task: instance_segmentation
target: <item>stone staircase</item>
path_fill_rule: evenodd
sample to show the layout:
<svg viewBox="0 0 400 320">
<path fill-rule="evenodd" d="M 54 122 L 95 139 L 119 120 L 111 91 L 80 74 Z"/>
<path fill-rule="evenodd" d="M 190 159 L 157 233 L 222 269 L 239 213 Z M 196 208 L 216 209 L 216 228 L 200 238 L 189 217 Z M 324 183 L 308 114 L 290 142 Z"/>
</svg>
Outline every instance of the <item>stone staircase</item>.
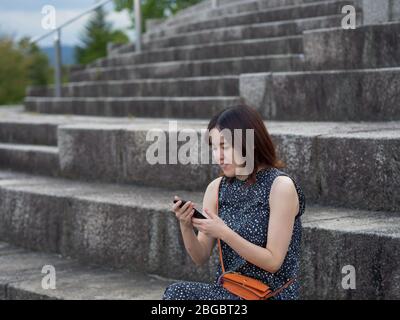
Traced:
<svg viewBox="0 0 400 320">
<path fill-rule="evenodd" d="M 146 150 L 153 143 L 145 138 L 155 128 L 171 137 L 178 132 L 190 129 L 200 136 L 212 115 L 228 106 L 244 101 L 257 108 L 263 116 L 281 157 L 288 165 L 285 170 L 298 180 L 306 193 L 307 207 L 303 222 L 301 274 L 303 299 L 398 299 L 400 290 L 400 177 L 400 97 L 398 91 L 400 71 L 399 21 L 362 26 L 363 1 L 262 0 L 256 1 L 224 1 L 213 10 L 207 0 L 181 12 L 144 34 L 143 52 L 135 53 L 133 44 L 114 48 L 110 55 L 74 72 L 70 83 L 63 85 L 61 98 L 53 97 L 53 88 L 32 87 L 28 90 L 24 110 L 0 109 L 0 243 L 0 285 L 3 289 L 0 298 L 67 299 L 160 299 L 166 284 L 177 280 L 212 281 L 218 262 L 217 247 L 207 266 L 196 267 L 185 250 L 177 221 L 169 208 L 175 194 L 201 205 L 205 187 L 219 174 L 218 166 L 202 164 L 151 165 L 146 159 Z M 349 3 L 357 8 L 357 30 L 341 29 L 341 8 Z M 57 271 L 57 290 L 41 289 L 42 265 L 54 265 Z M 342 289 L 342 267 L 355 266 L 357 290 Z"/>
</svg>

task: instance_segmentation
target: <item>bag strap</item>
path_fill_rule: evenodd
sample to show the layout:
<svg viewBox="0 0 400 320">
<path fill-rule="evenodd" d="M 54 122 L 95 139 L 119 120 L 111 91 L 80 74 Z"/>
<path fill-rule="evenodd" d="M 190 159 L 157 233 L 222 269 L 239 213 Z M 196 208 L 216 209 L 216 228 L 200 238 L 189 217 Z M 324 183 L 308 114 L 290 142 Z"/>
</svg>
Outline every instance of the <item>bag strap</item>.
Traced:
<svg viewBox="0 0 400 320">
<path fill-rule="evenodd" d="M 293 283 L 296 280 L 293 278 L 289 280 L 285 283 L 285 284 L 276 290 L 266 296 L 265 299 L 268 299 L 275 296 L 281 292 L 283 290 Z"/>
<path fill-rule="evenodd" d="M 222 273 L 225 273 L 225 269 L 223 261 L 221 245 L 219 237 L 218 239 L 219 253 L 222 270 Z M 217 198 L 216 205 L 217 214 L 218 216 L 219 205 L 218 207 L 219 199 L 219 190 L 221 182 L 223 178 L 221 178 L 219 183 L 218 186 L 217 191 L 217 195 L 216 200 Z"/>
<path fill-rule="evenodd" d="M 278 294 L 283 290 L 293 283 L 295 279 L 293 278 L 291 279 L 290 279 L 282 286 L 276 290 L 266 296 L 265 299 L 276 296 Z M 218 239 L 219 253 L 222 270 L 222 274 L 225 273 L 225 269 L 223 261 L 221 245 L 219 237 Z M 219 199 L 219 190 L 221 182 L 223 178 L 221 178 L 219 184 L 218 183 L 217 193 L 217 197 L 216 206 L 217 214 L 218 216 L 219 205 L 218 207 Z"/>
</svg>

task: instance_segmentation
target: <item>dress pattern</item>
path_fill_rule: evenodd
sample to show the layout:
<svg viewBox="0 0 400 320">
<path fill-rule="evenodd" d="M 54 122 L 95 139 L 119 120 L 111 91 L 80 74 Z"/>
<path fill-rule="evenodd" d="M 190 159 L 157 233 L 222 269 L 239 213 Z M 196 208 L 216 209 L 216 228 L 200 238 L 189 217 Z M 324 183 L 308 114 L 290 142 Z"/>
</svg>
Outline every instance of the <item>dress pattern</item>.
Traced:
<svg viewBox="0 0 400 320">
<path fill-rule="evenodd" d="M 267 168 L 259 170 L 256 174 L 256 184 L 245 186 L 247 180 L 241 180 L 235 177 L 230 184 L 226 176 L 222 176 L 218 192 L 218 213 L 220 218 L 234 231 L 247 240 L 259 246 L 266 247 L 269 221 L 269 195 L 272 184 L 277 176 L 289 176 L 295 184 L 299 199 L 299 211 L 295 219 L 293 231 L 287 254 L 282 265 L 278 271 L 273 274 L 248 262 L 221 239 L 222 255 L 226 271 L 233 270 L 262 281 L 270 286 L 273 291 L 286 283 L 288 279 L 295 278 L 295 282 L 271 299 L 278 300 L 288 300 L 299 299 L 299 282 L 297 278 L 299 271 L 300 247 L 302 231 L 301 218 L 305 210 L 305 196 L 302 190 L 295 180 L 288 174 L 276 168 Z M 165 289 L 162 300 L 241 300 L 243 299 L 229 292 L 218 283 L 218 278 L 223 271 L 219 262 L 213 283 L 189 281 L 180 281 L 171 284 Z"/>
</svg>

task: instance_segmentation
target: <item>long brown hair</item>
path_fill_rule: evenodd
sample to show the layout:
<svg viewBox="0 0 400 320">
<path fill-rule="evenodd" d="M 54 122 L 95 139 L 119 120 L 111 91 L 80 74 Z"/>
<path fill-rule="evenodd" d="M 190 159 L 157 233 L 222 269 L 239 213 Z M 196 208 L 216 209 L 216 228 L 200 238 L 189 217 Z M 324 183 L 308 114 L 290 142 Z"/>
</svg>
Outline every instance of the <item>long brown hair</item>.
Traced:
<svg viewBox="0 0 400 320">
<path fill-rule="evenodd" d="M 277 158 L 277 156 L 274 144 L 261 116 L 256 109 L 243 103 L 225 109 L 213 116 L 208 125 L 207 135 L 208 143 L 211 146 L 212 145 L 209 133 L 212 129 L 216 128 L 220 131 L 227 128 L 231 134 L 233 144 L 234 142 L 234 129 L 242 129 L 242 155 L 246 156 L 246 129 L 254 129 L 254 168 L 247 180 L 246 185 L 248 185 L 256 182 L 256 175 L 257 171 L 260 166 L 265 166 L 268 168 L 282 168 L 286 166 L 283 161 Z M 219 176 L 224 176 L 224 172 L 221 169 Z M 232 182 L 233 177 L 228 177 L 228 182 Z"/>
</svg>

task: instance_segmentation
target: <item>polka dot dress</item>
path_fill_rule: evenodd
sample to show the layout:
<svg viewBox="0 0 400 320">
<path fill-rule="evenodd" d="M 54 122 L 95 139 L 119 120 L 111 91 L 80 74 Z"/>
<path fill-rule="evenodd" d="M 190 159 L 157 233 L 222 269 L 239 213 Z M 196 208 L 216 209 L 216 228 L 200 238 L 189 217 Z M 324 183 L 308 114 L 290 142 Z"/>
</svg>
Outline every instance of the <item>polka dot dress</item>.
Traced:
<svg viewBox="0 0 400 320">
<path fill-rule="evenodd" d="M 269 195 L 272 184 L 275 178 L 282 175 L 290 177 L 294 182 L 299 198 L 299 211 L 295 219 L 292 237 L 287 254 L 281 267 L 277 272 L 273 274 L 248 262 L 221 240 L 223 259 L 226 271 L 233 270 L 260 280 L 269 285 L 271 289 L 275 290 L 283 285 L 288 279 L 297 277 L 299 272 L 299 260 L 301 236 L 301 217 L 305 210 L 305 197 L 302 190 L 294 179 L 279 169 L 273 168 L 260 169 L 256 174 L 256 184 L 245 186 L 246 180 L 241 180 L 235 177 L 230 183 L 225 175 L 221 180 L 219 190 L 218 215 L 231 229 L 247 240 L 259 246 L 266 247 L 269 217 Z M 218 284 L 218 278 L 222 272 L 222 268 L 219 262 L 213 283 L 186 281 L 175 282 L 167 287 L 163 295 L 163 300 L 242 300 Z M 299 299 L 299 283 L 297 279 L 289 286 L 272 299 L 280 300 Z"/>
</svg>

